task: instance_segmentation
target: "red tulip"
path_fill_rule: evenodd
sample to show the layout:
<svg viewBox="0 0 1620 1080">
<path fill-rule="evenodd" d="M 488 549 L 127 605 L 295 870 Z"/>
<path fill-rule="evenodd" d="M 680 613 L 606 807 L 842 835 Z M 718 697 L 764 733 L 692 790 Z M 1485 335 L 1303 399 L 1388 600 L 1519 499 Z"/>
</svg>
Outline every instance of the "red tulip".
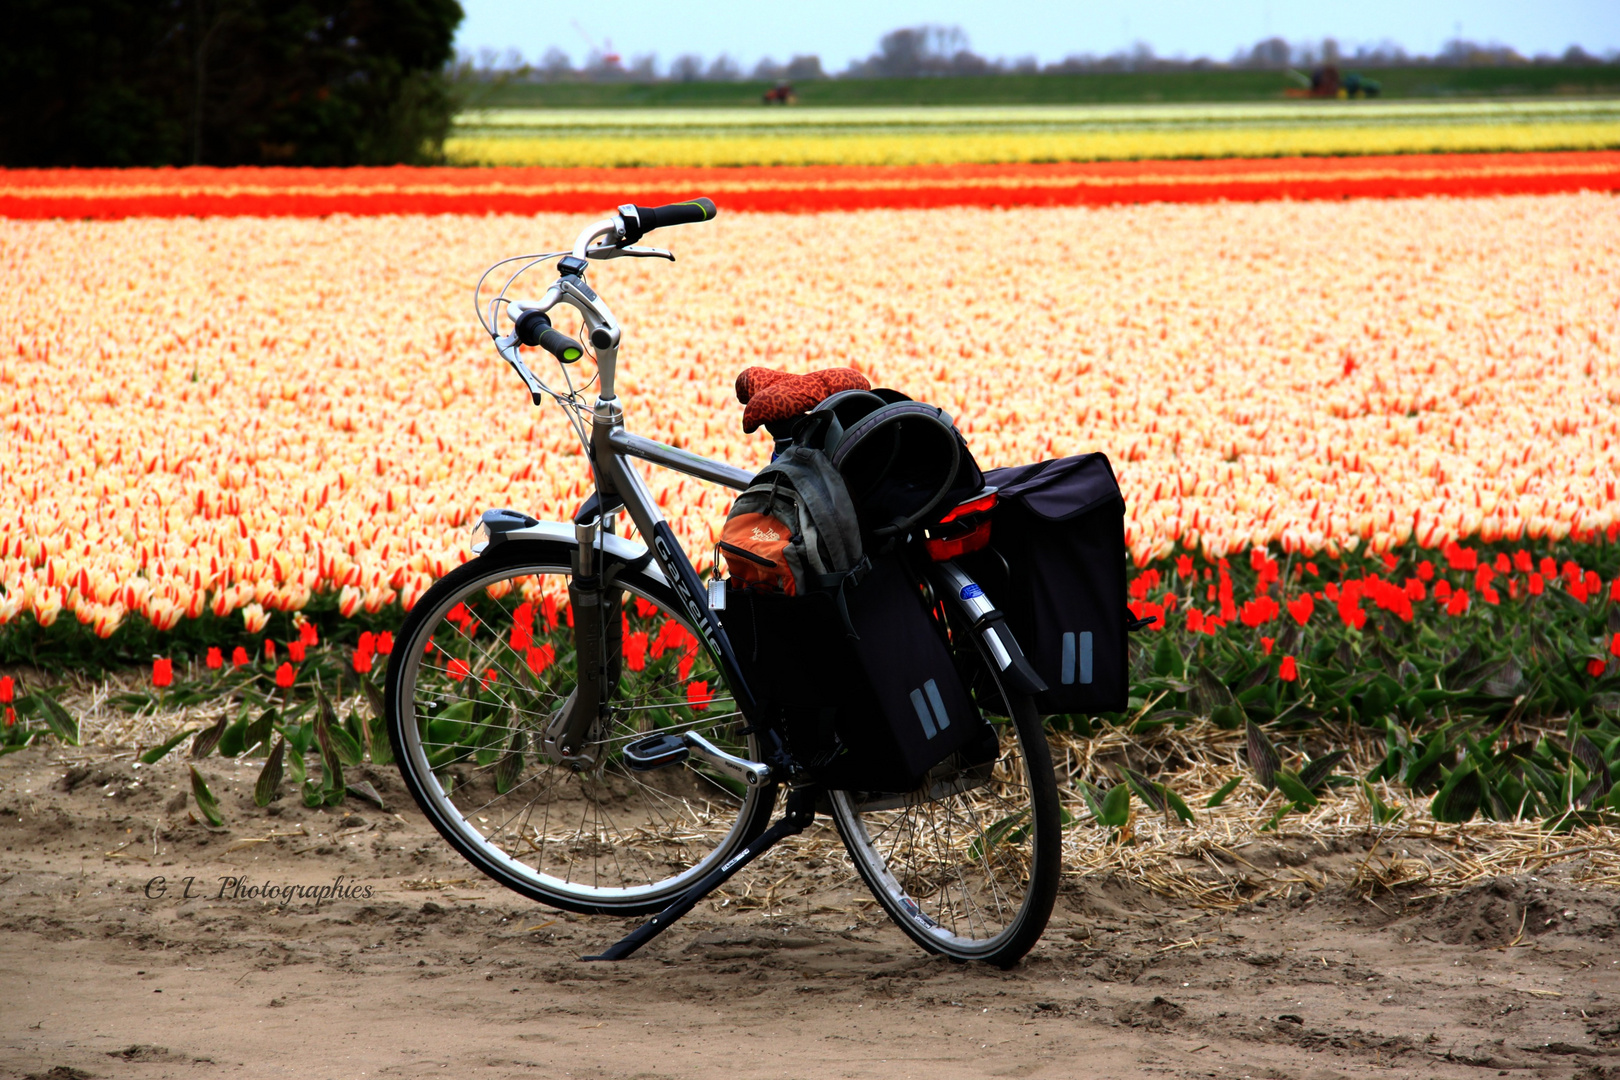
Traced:
<svg viewBox="0 0 1620 1080">
<path fill-rule="evenodd" d="M 223 656 L 221 650 L 217 647 L 210 647 L 207 651 L 205 662 L 207 668 L 211 670 L 219 670 L 223 665 Z"/>
<path fill-rule="evenodd" d="M 0 677 L 0 704 L 9 704 L 14 701 L 15 691 L 15 682 L 12 676 Z"/>
<path fill-rule="evenodd" d="M 312 647 L 318 645 L 319 641 L 319 637 L 317 629 L 313 623 L 306 622 L 301 624 L 299 628 L 300 638 L 300 642 L 305 646 Z"/>
<path fill-rule="evenodd" d="M 1289 615 L 1301 626 L 1305 626 L 1311 619 L 1314 609 L 1314 600 L 1311 594 L 1307 592 L 1288 603 L 1287 607 Z"/>
<path fill-rule="evenodd" d="M 6 706 L 5 711 L 4 726 L 9 728 L 15 725 L 16 721 L 16 715 L 14 709 L 10 706 Z"/>
<path fill-rule="evenodd" d="M 1260 640 L 1265 655 L 1271 655 L 1275 644 L 1275 639 L 1271 637 L 1262 636 Z"/>
<path fill-rule="evenodd" d="M 460 682 L 470 674 L 470 669 L 466 662 L 458 658 L 451 658 L 447 666 L 447 674 L 453 681 Z"/>
<path fill-rule="evenodd" d="M 290 663 L 284 662 L 275 671 L 275 683 L 277 687 L 284 689 L 292 688 L 295 681 L 295 671 Z"/>
<path fill-rule="evenodd" d="M 1186 555 L 1181 555 L 1176 558 L 1176 570 L 1179 577 L 1186 578 L 1192 576 L 1194 571 L 1193 559 Z"/>
<path fill-rule="evenodd" d="M 1614 634 L 1610 644 L 1610 653 L 1616 657 L 1620 657 L 1620 631 Z M 9 700 L 9 698 L 0 697 L 0 700 Z"/>
<path fill-rule="evenodd" d="M 1283 658 L 1278 668 L 1278 678 L 1285 682 L 1295 682 L 1298 677 L 1296 660 L 1294 656 L 1290 655 Z"/>
<path fill-rule="evenodd" d="M 301 663 L 305 660 L 306 652 L 306 647 L 301 638 L 300 640 L 290 641 L 287 646 L 288 655 L 292 662 L 297 663 Z"/>
<path fill-rule="evenodd" d="M 554 660 L 554 648 L 547 643 L 528 649 L 525 655 L 525 662 L 532 672 L 537 675 L 546 670 Z"/>
<path fill-rule="evenodd" d="M 264 642 L 264 659 L 273 661 L 276 656 L 276 647 L 273 640 L 267 638 Z"/>
<path fill-rule="evenodd" d="M 250 663 L 250 658 L 245 648 L 241 646 L 237 646 L 233 651 L 232 658 L 233 667 L 241 667 Z"/>
<path fill-rule="evenodd" d="M 1469 595 L 1465 590 L 1459 589 L 1452 593 L 1445 607 L 1446 613 L 1453 616 L 1459 616 L 1467 611 L 1469 604 Z"/>
<path fill-rule="evenodd" d="M 394 642 L 391 632 L 387 631 L 383 631 L 378 634 L 375 641 L 375 651 L 380 655 L 390 655 Z"/>
<path fill-rule="evenodd" d="M 362 674 L 369 673 L 373 667 L 374 654 L 368 650 L 356 649 L 352 657 L 351 662 L 355 671 Z"/>
<path fill-rule="evenodd" d="M 633 672 L 639 672 L 645 670 L 648 647 L 648 638 L 646 632 L 633 632 L 625 637 L 623 641 L 623 654 L 627 667 Z"/>
<path fill-rule="evenodd" d="M 172 662 L 171 658 L 161 658 L 153 660 L 152 682 L 155 687 L 163 688 L 172 685 L 173 679 Z"/>
<path fill-rule="evenodd" d="M 1418 563 L 1416 570 L 1419 581 L 1426 582 L 1433 580 L 1435 572 L 1433 565 L 1429 560 L 1423 560 Z"/>
<path fill-rule="evenodd" d="M 1600 658 L 1593 658 L 1588 661 L 1586 670 L 1589 675 L 1594 678 L 1601 677 L 1605 672 L 1607 665 L 1605 661 Z"/>
<path fill-rule="evenodd" d="M 1531 595 L 1536 596 L 1541 595 L 1544 590 L 1544 577 L 1539 573 L 1531 573 L 1528 582 L 1528 590 Z"/>
<path fill-rule="evenodd" d="M 696 711 L 705 711 L 713 699 L 706 680 L 694 680 L 687 685 L 687 700 L 689 707 Z"/>
</svg>

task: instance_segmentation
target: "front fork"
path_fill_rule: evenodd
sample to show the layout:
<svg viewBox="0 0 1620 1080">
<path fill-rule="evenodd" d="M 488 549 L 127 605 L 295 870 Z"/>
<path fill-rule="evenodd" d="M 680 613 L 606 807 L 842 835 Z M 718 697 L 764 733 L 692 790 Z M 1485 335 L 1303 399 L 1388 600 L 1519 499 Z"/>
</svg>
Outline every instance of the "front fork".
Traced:
<svg viewBox="0 0 1620 1080">
<path fill-rule="evenodd" d="M 557 759 L 588 768 L 595 763 L 589 747 L 593 727 L 606 728 L 607 713 L 616 694 L 622 670 L 622 591 L 607 586 L 598 540 L 599 531 L 613 532 L 613 520 L 596 514 L 575 523 L 576 546 L 573 555 L 572 576 L 568 587 L 577 670 L 577 686 L 548 726 L 546 747 Z"/>
</svg>

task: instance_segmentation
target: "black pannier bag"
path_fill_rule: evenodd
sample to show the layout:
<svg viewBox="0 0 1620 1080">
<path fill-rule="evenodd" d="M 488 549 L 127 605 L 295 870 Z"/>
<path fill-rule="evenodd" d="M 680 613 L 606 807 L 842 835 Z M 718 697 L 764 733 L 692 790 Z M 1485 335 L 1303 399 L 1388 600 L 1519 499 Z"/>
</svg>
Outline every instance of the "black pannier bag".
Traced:
<svg viewBox="0 0 1620 1080">
<path fill-rule="evenodd" d="M 844 590 L 850 623 L 860 640 L 853 640 L 832 596 L 821 592 L 795 597 L 730 587 L 721 618 L 763 715 L 778 726 L 795 758 L 828 788 L 871 792 L 907 792 L 917 788 L 930 769 L 957 753 L 957 762 L 995 759 L 995 733 L 973 704 L 921 594 L 898 555 L 873 556 L 865 575 Z"/>
<path fill-rule="evenodd" d="M 960 558 L 960 564 L 985 590 L 991 601 L 1006 615 L 1010 630 L 1049 689 L 1035 696 L 1036 709 L 1045 714 L 1116 712 L 1126 708 L 1129 688 L 1127 626 L 1132 619 L 1127 604 L 1124 501 L 1106 455 L 1097 453 L 987 471 L 984 482 L 997 490 L 988 546 Z"/>
</svg>

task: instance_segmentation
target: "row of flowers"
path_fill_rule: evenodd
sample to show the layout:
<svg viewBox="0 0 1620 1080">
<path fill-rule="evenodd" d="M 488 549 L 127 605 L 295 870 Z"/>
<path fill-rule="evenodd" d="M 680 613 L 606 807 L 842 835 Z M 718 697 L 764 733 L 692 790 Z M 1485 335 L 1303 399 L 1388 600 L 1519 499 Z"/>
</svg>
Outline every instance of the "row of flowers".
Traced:
<svg viewBox="0 0 1620 1080">
<path fill-rule="evenodd" d="M 466 154 L 500 155 L 503 167 L 473 170 L 424 168 L 342 169 L 14 170 L 0 175 L 0 219 L 117 219 L 130 217 L 379 215 L 594 212 L 626 201 L 652 205 L 707 193 L 729 210 L 802 212 L 906 207 L 1110 205 L 1160 201 L 1194 202 L 1535 194 L 1620 189 L 1620 151 L 1598 150 L 1522 153 L 1411 153 L 1444 147 L 1419 140 L 1381 149 L 1366 144 L 1357 158 L 1272 156 L 1278 154 L 1336 154 L 1343 149 L 1315 139 L 1313 145 L 1251 144 L 1248 157 L 1222 158 L 1243 151 L 1234 145 L 1183 150 L 1192 160 L 1085 161 L 1094 157 L 1154 157 L 1152 153 L 1088 153 L 1078 144 L 1042 151 L 1028 140 L 963 143 L 966 154 L 925 138 L 873 139 L 874 164 L 754 164 L 758 146 L 791 147 L 787 140 L 649 140 L 635 145 L 654 154 L 637 169 L 507 167 L 529 156 L 556 161 L 556 140 L 541 155 L 535 144 L 506 139 L 463 144 Z M 1533 131 L 1542 146 L 1586 145 L 1550 124 Z M 795 160 L 863 161 L 842 139 L 835 154 L 810 152 Z M 1019 146 L 1031 156 L 1005 164 L 970 164 L 1010 160 L 996 147 Z M 1620 129 L 1610 124 L 1598 146 L 1620 144 Z M 705 163 L 698 149 L 726 154 L 731 156 Z M 1502 149 L 1486 140 L 1465 148 L 1473 151 Z M 590 140 L 586 152 L 600 154 L 601 140 Z"/>
<path fill-rule="evenodd" d="M 1281 628 L 1310 628 L 1320 608 L 1333 609 L 1342 628 L 1359 632 L 1386 615 L 1409 627 L 1417 619 L 1460 618 L 1472 609 L 1475 595 L 1488 608 L 1514 602 L 1531 603 L 1551 592 L 1560 593 L 1569 603 L 1543 613 L 1549 625 L 1575 621 L 1577 641 L 1583 615 L 1606 620 L 1605 611 L 1620 611 L 1620 572 L 1609 578 L 1568 558 L 1536 557 L 1525 548 L 1489 552 L 1448 541 L 1435 562 L 1422 551 L 1382 554 L 1371 567 L 1358 570 L 1341 563 L 1325 574 L 1314 560 L 1302 559 L 1285 574 L 1281 562 L 1261 547 L 1251 550 L 1247 563 L 1253 572 L 1252 597 L 1237 602 L 1230 561 L 1223 557 L 1200 570 L 1190 555 L 1177 556 L 1172 568 L 1148 567 L 1129 583 L 1130 607 L 1136 619 L 1149 619 L 1148 631 L 1162 631 L 1177 627 L 1191 636 L 1271 630 L 1256 637 L 1263 655 L 1272 658 Z M 1587 652 L 1577 658 L 1587 676 L 1599 680 L 1620 670 L 1620 631 L 1587 638 Z M 1277 679 L 1289 684 L 1298 680 L 1298 661 L 1292 654 L 1275 657 Z M 1613 553 L 1613 529 L 1601 554 Z"/>
<path fill-rule="evenodd" d="M 588 132 L 537 132 L 514 128 L 499 134 L 471 131 L 446 140 L 447 157 L 455 164 L 493 166 L 721 167 L 842 165 L 903 166 L 972 162 L 977 163 L 1045 162 L 1187 158 L 1200 159 L 1512 152 L 1612 149 L 1620 144 L 1620 125 L 1610 119 L 1505 123 L 1425 123 L 1408 120 L 1400 123 L 1262 124 L 1227 123 L 1130 130 L 1031 130 L 1025 124 L 1008 131 L 960 130 L 946 133 L 905 131 L 759 133 L 754 131 L 648 132 L 629 140 Z"/>
</svg>

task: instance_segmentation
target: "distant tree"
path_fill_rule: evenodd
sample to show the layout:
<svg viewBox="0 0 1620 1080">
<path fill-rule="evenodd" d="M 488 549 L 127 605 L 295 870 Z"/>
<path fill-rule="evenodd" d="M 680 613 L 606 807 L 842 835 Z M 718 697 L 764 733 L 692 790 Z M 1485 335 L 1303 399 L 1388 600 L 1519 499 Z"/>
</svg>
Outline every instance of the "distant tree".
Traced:
<svg viewBox="0 0 1620 1080">
<path fill-rule="evenodd" d="M 560 81 L 572 77 L 575 73 L 569 54 L 554 46 L 546 51 L 539 65 L 539 73 L 546 81 Z"/>
<path fill-rule="evenodd" d="M 825 76 L 819 56 L 811 54 L 796 55 L 788 62 L 782 76 L 791 81 L 805 81 L 824 78 Z"/>
<path fill-rule="evenodd" d="M 694 54 L 684 54 L 675 58 L 669 69 L 669 77 L 672 81 L 681 82 L 691 82 L 703 79 L 704 65 L 702 58 Z"/>
<path fill-rule="evenodd" d="M 710 81 L 735 81 L 741 78 L 741 69 L 737 62 L 727 54 L 721 54 L 712 61 L 705 76 Z"/>
<path fill-rule="evenodd" d="M 9 166 L 95 166 L 199 164 L 284 164 L 347 165 L 429 161 L 437 159 L 453 110 L 446 69 L 462 11 L 456 0 L 10 0 L 0 47 L 0 163 Z"/>
<path fill-rule="evenodd" d="M 865 77 L 906 78 L 928 75 L 958 74 L 963 75 L 987 73 L 998 69 L 995 65 L 970 51 L 966 34 L 958 27 L 924 25 L 891 31 L 880 39 L 878 52 L 865 60 L 852 63 L 847 74 Z"/>
<path fill-rule="evenodd" d="M 784 67 L 771 58 L 765 57 L 756 64 L 752 72 L 752 79 L 759 81 L 776 81 L 782 79 L 785 71 Z"/>
<path fill-rule="evenodd" d="M 1258 42 L 1250 49 L 1247 57 L 1244 61 L 1244 66 L 1265 69 L 1282 69 L 1288 67 L 1291 61 L 1291 49 L 1287 41 L 1280 37 L 1271 37 Z"/>
</svg>

